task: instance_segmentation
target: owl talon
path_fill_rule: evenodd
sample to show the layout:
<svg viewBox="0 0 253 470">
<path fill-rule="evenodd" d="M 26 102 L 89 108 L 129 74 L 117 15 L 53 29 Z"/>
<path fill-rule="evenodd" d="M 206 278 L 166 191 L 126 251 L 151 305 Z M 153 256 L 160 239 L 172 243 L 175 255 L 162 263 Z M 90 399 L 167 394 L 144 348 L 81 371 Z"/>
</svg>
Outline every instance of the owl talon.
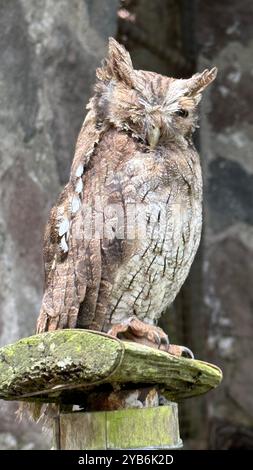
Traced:
<svg viewBox="0 0 253 470">
<path fill-rule="evenodd" d="M 158 346 L 158 348 L 159 350 L 162 343 L 162 339 L 157 332 L 154 332 L 154 337 L 155 335 L 156 342 Z"/>
<path fill-rule="evenodd" d="M 194 359 L 194 355 L 192 351 L 188 348 L 184 346 L 181 346 L 182 350 L 182 356 L 185 357 L 189 357 L 190 359 Z"/>
<path fill-rule="evenodd" d="M 184 346 L 181 346 L 170 344 L 168 349 L 167 350 L 168 353 L 174 355 L 178 357 L 184 357 L 192 359 L 194 359 L 194 355 L 192 351 L 188 348 Z"/>
<path fill-rule="evenodd" d="M 170 344 L 168 336 L 166 336 L 168 335 L 164 336 L 161 338 L 161 342 L 160 346 L 163 345 L 165 346 L 165 348 L 169 349 L 169 346 Z"/>
</svg>

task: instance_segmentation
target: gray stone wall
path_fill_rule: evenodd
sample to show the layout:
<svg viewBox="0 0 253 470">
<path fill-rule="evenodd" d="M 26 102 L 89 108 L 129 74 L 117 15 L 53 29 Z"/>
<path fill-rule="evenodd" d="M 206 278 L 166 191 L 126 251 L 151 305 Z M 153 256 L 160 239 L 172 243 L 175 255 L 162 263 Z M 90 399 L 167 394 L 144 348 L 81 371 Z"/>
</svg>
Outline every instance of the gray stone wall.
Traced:
<svg viewBox="0 0 253 470">
<path fill-rule="evenodd" d="M 43 284 L 42 237 L 49 210 L 68 176 L 76 138 L 85 113 L 85 108 L 95 76 L 94 72 L 106 50 L 108 36 L 116 34 L 118 0 L 109 0 L 105 2 L 98 0 L 0 0 L 0 142 L 0 304 L 0 344 L 6 344 L 33 333 L 41 300 Z M 46 440 L 41 439 L 39 428 L 25 422 L 18 425 L 14 419 L 14 405 L 0 402 L 0 448 L 38 448 L 47 446 Z"/>
<path fill-rule="evenodd" d="M 215 65 L 219 68 L 218 78 L 207 92 L 201 104 L 201 128 L 196 140 L 201 152 L 204 180 L 204 227 L 201 247 L 188 279 L 170 312 L 162 321 L 172 340 L 191 346 L 198 357 L 219 364 L 224 372 L 224 383 L 205 399 L 193 399 L 180 406 L 181 429 L 186 445 L 192 448 L 253 448 L 253 384 L 252 361 L 253 313 L 252 264 L 253 244 L 253 116 L 252 109 L 253 5 L 251 0 L 206 1 L 202 0 L 126 0 L 121 4 L 130 11 L 130 17 L 120 16 L 118 36 L 131 52 L 135 66 L 174 76 L 188 76 L 196 70 Z M 85 105 L 91 92 L 95 69 L 104 55 L 108 36 L 117 34 L 117 14 L 118 0 L 0 0 L 0 227 L 0 345 L 33 333 L 41 299 L 43 286 L 42 235 L 49 210 L 67 179 L 77 134 L 85 113 Z M 20 425 L 14 421 L 15 405 L 0 402 L 0 448 L 47 448 L 49 440 L 41 437 L 40 428 L 24 421 Z"/>
<path fill-rule="evenodd" d="M 205 317 L 206 357 L 222 367 L 224 374 L 224 381 L 218 390 L 209 395 L 207 408 L 209 421 L 208 446 L 216 449 L 237 447 L 242 448 L 253 448 L 253 379 L 252 365 L 253 343 L 253 291 L 252 287 L 253 269 L 253 116 L 252 108 L 253 98 L 252 82 L 253 78 L 253 31 L 252 27 L 253 13 L 253 3 L 249 0 L 238 1 L 234 0 L 221 2 L 216 0 L 210 2 L 196 1 L 196 36 L 198 47 L 198 69 L 217 64 L 219 71 L 217 79 L 202 103 L 200 143 L 204 169 L 204 183 L 205 221 L 202 248 L 203 303 L 199 304 L 199 312 Z"/>
</svg>

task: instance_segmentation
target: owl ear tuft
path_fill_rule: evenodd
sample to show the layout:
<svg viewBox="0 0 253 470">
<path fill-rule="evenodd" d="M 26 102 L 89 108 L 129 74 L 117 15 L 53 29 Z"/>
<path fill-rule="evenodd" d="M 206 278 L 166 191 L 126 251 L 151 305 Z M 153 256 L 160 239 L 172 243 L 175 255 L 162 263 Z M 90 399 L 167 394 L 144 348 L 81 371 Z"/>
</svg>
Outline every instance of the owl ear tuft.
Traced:
<svg viewBox="0 0 253 470">
<path fill-rule="evenodd" d="M 103 63 L 101 68 L 97 69 L 97 77 L 102 80 L 111 79 L 113 78 L 126 84 L 131 87 L 133 87 L 134 71 L 130 55 L 123 46 L 118 43 L 114 38 L 110 37 L 109 40 L 109 46 L 108 57 Z"/>
<path fill-rule="evenodd" d="M 195 74 L 189 79 L 190 84 L 189 82 L 190 94 L 192 95 L 196 95 L 201 94 L 204 89 L 216 78 L 217 74 L 217 67 L 213 67 L 212 69 L 205 69 L 203 72 Z"/>
</svg>

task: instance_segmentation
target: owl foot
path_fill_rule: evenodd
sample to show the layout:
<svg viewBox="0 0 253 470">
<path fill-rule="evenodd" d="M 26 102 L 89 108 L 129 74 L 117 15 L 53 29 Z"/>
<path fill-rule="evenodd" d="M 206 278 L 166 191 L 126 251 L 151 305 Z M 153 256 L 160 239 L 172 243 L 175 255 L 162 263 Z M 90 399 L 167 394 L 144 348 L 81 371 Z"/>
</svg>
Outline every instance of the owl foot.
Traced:
<svg viewBox="0 0 253 470">
<path fill-rule="evenodd" d="M 136 342 L 165 351 L 171 354 L 179 357 L 184 356 L 194 359 L 194 356 L 191 350 L 186 347 L 182 346 L 174 345 L 170 344 L 167 334 L 160 328 L 156 326 L 144 323 L 137 318 L 133 316 L 126 320 L 121 323 L 113 325 L 108 332 L 109 335 L 123 339 L 130 340 Z"/>
<path fill-rule="evenodd" d="M 119 324 L 115 324 L 108 332 L 111 336 L 117 337 L 119 334 L 121 338 L 130 339 L 137 342 L 141 342 L 145 344 L 149 343 L 156 344 L 156 347 L 159 348 L 163 345 L 168 348 L 169 342 L 168 337 L 161 328 L 145 323 L 133 316 Z"/>
</svg>

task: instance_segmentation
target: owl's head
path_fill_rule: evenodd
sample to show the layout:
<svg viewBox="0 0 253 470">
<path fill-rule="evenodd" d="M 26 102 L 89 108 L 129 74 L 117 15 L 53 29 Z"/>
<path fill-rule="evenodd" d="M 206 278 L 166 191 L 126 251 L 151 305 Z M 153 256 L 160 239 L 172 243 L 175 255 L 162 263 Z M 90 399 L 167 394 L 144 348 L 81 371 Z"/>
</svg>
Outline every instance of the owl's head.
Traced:
<svg viewBox="0 0 253 470">
<path fill-rule="evenodd" d="M 129 53 L 114 39 L 110 37 L 108 57 L 97 71 L 98 81 L 95 88 L 95 96 L 93 100 L 98 123 L 105 123 L 130 132 L 152 148 L 158 144 L 171 140 L 176 140 L 189 137 L 196 128 L 197 118 L 197 106 L 201 98 L 203 90 L 215 79 L 217 72 L 216 68 L 198 73 L 187 79 L 176 79 L 167 77 L 151 72 L 134 70 Z"/>
</svg>

